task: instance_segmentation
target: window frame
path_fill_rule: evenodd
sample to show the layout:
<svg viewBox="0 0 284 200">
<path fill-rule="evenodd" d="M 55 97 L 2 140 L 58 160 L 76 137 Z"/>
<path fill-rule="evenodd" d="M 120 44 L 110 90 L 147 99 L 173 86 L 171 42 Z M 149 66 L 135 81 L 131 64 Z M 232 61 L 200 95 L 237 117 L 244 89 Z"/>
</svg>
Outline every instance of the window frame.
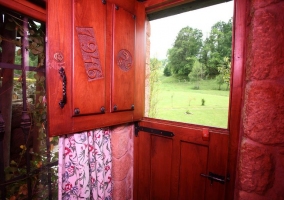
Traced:
<svg viewBox="0 0 284 200">
<path fill-rule="evenodd" d="M 232 0 L 234 3 L 233 19 L 232 42 L 232 49 L 231 72 L 228 117 L 228 125 L 227 129 L 222 128 L 218 128 L 220 131 L 229 132 L 229 153 L 227 165 L 230 176 L 230 180 L 227 184 L 226 189 L 226 199 L 233 199 L 236 197 L 235 190 L 235 184 L 237 177 L 237 164 L 239 151 L 241 127 L 242 112 L 244 93 L 245 71 L 245 39 L 247 35 L 246 25 L 247 13 L 246 14 L 247 4 L 245 1 L 237 0 Z M 178 1 L 171 1 L 167 3 L 162 3 L 154 5 L 149 3 L 145 5 L 146 13 L 149 19 L 156 19 L 169 16 L 175 14 L 181 13 L 181 11 L 188 11 L 227 1 L 213 1 L 213 0 L 203 4 L 199 1 L 186 3 L 181 5 Z M 183 123 L 164 120 L 158 120 L 164 123 L 171 123 L 178 126 L 185 127 L 191 126 L 192 127 L 207 127 L 200 125 Z M 156 119 L 145 117 L 141 120 L 151 120 L 155 121 Z M 188 9 L 184 8 L 188 7 Z"/>
</svg>

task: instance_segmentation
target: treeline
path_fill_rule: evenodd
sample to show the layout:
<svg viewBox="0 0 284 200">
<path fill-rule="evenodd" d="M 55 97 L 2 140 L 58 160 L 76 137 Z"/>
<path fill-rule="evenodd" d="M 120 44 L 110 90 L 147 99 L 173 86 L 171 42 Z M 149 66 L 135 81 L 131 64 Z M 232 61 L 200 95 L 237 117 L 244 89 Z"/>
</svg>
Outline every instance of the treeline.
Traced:
<svg viewBox="0 0 284 200">
<path fill-rule="evenodd" d="M 203 34 L 201 30 L 192 28 L 187 26 L 181 29 L 178 34 L 172 48 L 167 51 L 167 60 L 165 61 L 164 75 L 169 76 L 173 75 L 183 79 L 187 79 L 198 82 L 205 78 L 216 78 L 219 87 L 224 83 L 229 84 L 230 76 L 230 70 L 232 38 L 232 18 L 227 22 L 220 21 L 213 25 L 209 34 L 204 41 L 203 38 Z"/>
</svg>

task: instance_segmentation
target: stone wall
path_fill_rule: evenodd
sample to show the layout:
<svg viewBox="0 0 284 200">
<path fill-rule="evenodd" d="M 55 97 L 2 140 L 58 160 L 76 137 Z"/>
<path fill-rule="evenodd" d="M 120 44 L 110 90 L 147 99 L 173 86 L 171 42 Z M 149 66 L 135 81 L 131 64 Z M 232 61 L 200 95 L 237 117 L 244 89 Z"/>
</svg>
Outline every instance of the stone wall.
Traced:
<svg viewBox="0 0 284 200">
<path fill-rule="evenodd" d="M 249 11 L 250 15 L 247 22 L 248 26 L 248 32 L 246 52 L 246 73 L 245 94 L 242 124 L 243 134 L 241 135 L 240 154 L 238 168 L 238 199 L 247 200 L 247 199 L 274 200 L 280 200 L 284 199 L 284 0 L 248 0 L 250 3 Z"/>
<path fill-rule="evenodd" d="M 111 130 L 111 139 L 112 157 L 113 165 L 112 169 L 113 191 L 113 200 L 126 200 L 133 199 L 133 157 L 134 125 L 121 125 L 121 126 L 113 127 Z"/>
</svg>

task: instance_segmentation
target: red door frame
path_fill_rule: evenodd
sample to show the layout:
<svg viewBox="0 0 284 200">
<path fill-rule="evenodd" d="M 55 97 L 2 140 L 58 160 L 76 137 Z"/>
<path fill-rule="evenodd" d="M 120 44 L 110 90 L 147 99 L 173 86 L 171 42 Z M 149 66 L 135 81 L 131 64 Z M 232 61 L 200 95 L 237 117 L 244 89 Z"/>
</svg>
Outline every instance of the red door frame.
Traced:
<svg viewBox="0 0 284 200">
<path fill-rule="evenodd" d="M 228 170 L 228 172 L 230 175 L 230 182 L 228 182 L 226 190 L 226 199 L 236 199 L 235 190 L 238 179 L 237 167 L 238 163 L 238 155 L 240 143 L 240 135 L 242 132 L 241 124 L 242 122 L 242 111 L 244 99 L 245 66 L 245 55 L 246 47 L 245 42 L 247 35 L 246 27 L 247 11 L 247 0 L 234 0 L 234 15 L 233 28 L 232 54 L 231 89 L 230 97 L 229 116 L 229 122 L 228 127 L 230 135 L 229 142 Z"/>
<path fill-rule="evenodd" d="M 226 199 L 233 199 L 236 197 L 235 192 L 235 188 L 237 184 L 238 178 L 237 168 L 238 162 L 238 154 L 240 142 L 240 135 L 242 132 L 241 123 L 244 92 L 245 66 L 244 68 L 245 58 L 245 39 L 247 34 L 246 31 L 247 8 L 248 4 L 246 0 L 234 0 L 234 13 L 232 45 L 232 61 L 231 76 L 230 99 L 229 112 L 228 129 L 230 134 L 229 141 L 228 171 L 228 173 L 230 176 L 230 181 L 226 185 Z M 159 11 L 169 7 L 169 2 L 158 7 Z M 170 6 L 171 7 L 180 3 L 180 1 L 171 1 Z M 155 12 L 153 9 L 151 12 Z M 145 5 L 149 5 L 149 3 Z"/>
</svg>

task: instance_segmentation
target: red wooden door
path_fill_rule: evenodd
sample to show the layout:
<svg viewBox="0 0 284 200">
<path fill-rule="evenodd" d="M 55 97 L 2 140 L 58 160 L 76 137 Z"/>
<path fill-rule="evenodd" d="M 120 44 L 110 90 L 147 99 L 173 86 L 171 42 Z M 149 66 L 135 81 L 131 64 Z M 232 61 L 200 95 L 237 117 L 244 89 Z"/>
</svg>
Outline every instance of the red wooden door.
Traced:
<svg viewBox="0 0 284 200">
<path fill-rule="evenodd" d="M 73 6 L 73 22 L 72 26 L 73 36 L 73 43 L 74 61 L 72 69 L 72 88 L 71 99 L 73 114 L 74 115 L 100 114 L 102 108 L 106 108 L 106 103 L 105 99 L 106 95 L 105 84 L 106 79 L 105 68 L 105 63 L 104 59 L 106 54 L 105 49 L 106 36 L 105 32 L 106 28 L 106 23 L 102 23 L 102 21 L 106 21 L 106 5 L 99 1 L 74 1 Z M 79 112 L 75 113 L 76 108 Z"/>
<path fill-rule="evenodd" d="M 47 69 L 47 91 L 48 119 L 49 135 L 53 136 L 83 131 L 130 122 L 143 118 L 144 98 L 144 94 L 138 96 L 144 89 L 145 58 L 140 54 L 144 47 L 145 33 L 145 10 L 143 4 L 134 0 L 115 0 L 111 1 L 91 0 L 74 0 L 70 1 L 60 0 L 49 0 L 47 3 L 47 15 L 48 19 L 47 28 L 47 57 L 46 61 Z M 139 45 L 139 52 L 137 47 Z"/>
<path fill-rule="evenodd" d="M 134 104 L 134 95 L 130 95 L 134 93 L 135 67 L 135 56 L 135 29 L 136 19 L 135 15 L 116 5 L 112 3 L 113 22 L 112 20 L 113 25 L 111 26 L 113 29 L 113 43 L 112 74 L 111 97 L 111 107 L 113 112 L 118 111 L 133 110 L 135 105 Z"/>
<path fill-rule="evenodd" d="M 170 199 L 199 200 L 212 199 L 221 200 L 225 198 L 225 191 L 226 183 L 215 181 L 203 175 L 210 175 L 217 178 L 226 180 L 227 176 L 228 139 L 228 132 L 222 129 L 210 128 L 166 121 L 150 119 L 143 119 L 138 125 L 152 129 L 152 134 L 145 131 L 139 131 L 138 135 L 135 139 L 135 190 L 134 195 L 136 199 L 150 199 L 157 200 L 161 199 L 165 200 Z M 160 134 L 164 131 L 170 132 L 175 136 L 164 136 Z M 208 138 L 203 133 L 209 130 Z"/>
</svg>

